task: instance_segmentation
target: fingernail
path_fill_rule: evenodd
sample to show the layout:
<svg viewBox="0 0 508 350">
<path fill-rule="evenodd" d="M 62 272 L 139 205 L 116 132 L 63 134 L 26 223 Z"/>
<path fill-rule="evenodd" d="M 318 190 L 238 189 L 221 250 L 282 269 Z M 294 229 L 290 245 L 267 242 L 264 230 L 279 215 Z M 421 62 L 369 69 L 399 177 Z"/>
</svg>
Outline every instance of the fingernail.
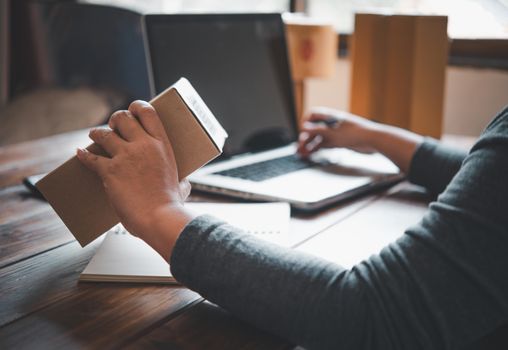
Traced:
<svg viewBox="0 0 508 350">
<path fill-rule="evenodd" d="M 85 157 L 87 152 L 85 149 L 77 148 L 77 155 L 80 157 Z"/>
</svg>

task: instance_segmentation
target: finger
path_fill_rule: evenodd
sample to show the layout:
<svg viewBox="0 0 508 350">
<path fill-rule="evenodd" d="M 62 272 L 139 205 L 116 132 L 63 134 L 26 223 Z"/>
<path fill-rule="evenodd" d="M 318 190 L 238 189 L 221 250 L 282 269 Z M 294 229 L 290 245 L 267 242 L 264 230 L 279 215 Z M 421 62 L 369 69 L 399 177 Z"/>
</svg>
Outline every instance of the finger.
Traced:
<svg viewBox="0 0 508 350">
<path fill-rule="evenodd" d="M 316 131 L 310 130 L 308 131 L 302 131 L 299 136 L 298 141 L 299 146 L 303 146 L 305 145 L 313 139 L 318 134 Z"/>
<path fill-rule="evenodd" d="M 112 130 L 109 128 L 95 128 L 90 131 L 89 136 L 94 142 L 100 146 L 112 157 L 119 153 L 122 148 L 124 147 L 126 142 Z"/>
<path fill-rule="evenodd" d="M 303 132 L 299 134 L 297 148 L 296 152 L 301 155 L 302 155 L 307 152 L 305 152 L 305 148 L 304 146 L 306 141 L 308 137 L 308 134 L 304 132 Z"/>
<path fill-rule="evenodd" d="M 129 107 L 129 111 L 135 116 L 136 116 L 147 133 L 154 137 L 158 139 L 167 138 L 162 122 L 153 106 L 145 101 L 138 100 L 131 103 Z"/>
<path fill-rule="evenodd" d="M 305 145 L 306 150 L 309 154 L 315 152 L 324 146 L 325 142 L 323 137 L 321 135 L 317 135 Z"/>
<path fill-rule="evenodd" d="M 297 152 L 301 155 L 305 155 L 304 156 L 309 154 L 308 144 L 312 143 L 314 139 L 318 137 L 322 139 L 322 138 L 317 131 L 312 130 L 310 131 L 305 131 L 301 132 L 299 136 Z"/>
<path fill-rule="evenodd" d="M 90 170 L 100 176 L 98 177 L 104 178 L 108 161 L 110 161 L 108 158 L 97 155 L 85 149 L 77 149 L 77 157 L 81 162 L 83 164 Z"/>
<path fill-rule="evenodd" d="M 110 118 L 110 119 L 108 124 L 110 128 L 116 131 L 124 140 L 131 141 L 141 137 L 146 134 L 141 125 L 132 114 L 131 112 L 123 110 L 114 112 Z"/>
<path fill-rule="evenodd" d="M 190 194 L 191 192 L 191 186 L 190 182 L 186 179 L 182 179 L 184 180 L 180 181 L 180 191 L 185 201 Z"/>
<path fill-rule="evenodd" d="M 304 159 L 324 146 L 325 143 L 323 137 L 320 135 L 315 135 L 313 136 L 308 138 L 299 143 L 297 151 Z"/>
<path fill-rule="evenodd" d="M 311 138 L 317 135 L 321 135 L 323 138 L 328 139 L 332 139 L 337 137 L 337 132 L 338 134 L 337 128 L 328 126 L 321 123 L 315 124 L 317 123 L 305 122 L 302 126 L 301 131 L 302 133 L 306 133 L 308 135 L 307 138 Z"/>
<path fill-rule="evenodd" d="M 325 125 L 318 123 L 307 121 L 303 123 L 301 130 L 305 132 L 319 133 L 323 133 L 325 132 L 330 128 Z"/>
<path fill-rule="evenodd" d="M 359 117 L 344 111 L 331 109 L 326 107 L 318 107 L 312 109 L 306 117 L 305 121 L 315 124 L 319 124 L 319 122 L 324 122 L 330 128 L 338 128 L 345 121 L 353 119 L 358 119 Z"/>
</svg>

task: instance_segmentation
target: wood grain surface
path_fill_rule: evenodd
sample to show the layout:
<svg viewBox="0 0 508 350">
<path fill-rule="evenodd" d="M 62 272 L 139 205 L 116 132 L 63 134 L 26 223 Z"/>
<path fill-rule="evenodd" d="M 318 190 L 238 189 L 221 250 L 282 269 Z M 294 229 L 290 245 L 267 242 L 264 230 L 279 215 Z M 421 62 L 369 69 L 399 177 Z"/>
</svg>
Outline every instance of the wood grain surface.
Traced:
<svg viewBox="0 0 508 350">
<path fill-rule="evenodd" d="M 267 349 L 290 349 L 294 347 L 281 339 L 257 329 L 239 320 L 222 309 L 208 302 L 203 302 L 196 305 L 190 310 L 170 320 L 146 335 L 128 344 L 127 349 L 152 349 L 171 348 L 184 350 L 213 349 L 233 349 L 244 350 Z"/>
</svg>

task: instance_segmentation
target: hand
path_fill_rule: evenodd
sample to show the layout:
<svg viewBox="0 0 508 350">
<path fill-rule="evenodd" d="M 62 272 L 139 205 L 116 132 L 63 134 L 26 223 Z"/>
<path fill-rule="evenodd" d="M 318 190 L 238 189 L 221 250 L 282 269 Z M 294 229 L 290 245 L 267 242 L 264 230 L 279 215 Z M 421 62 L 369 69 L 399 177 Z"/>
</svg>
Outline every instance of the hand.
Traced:
<svg viewBox="0 0 508 350">
<path fill-rule="evenodd" d="M 371 132 L 376 129 L 378 124 L 350 113 L 323 107 L 319 107 L 311 110 L 300 134 L 299 139 L 298 152 L 301 156 L 306 157 L 312 153 L 322 148 L 345 147 L 363 153 L 372 153 L 376 151 L 373 146 L 371 141 Z M 317 122 L 325 120 L 337 120 L 336 124 L 332 126 L 321 125 Z"/>
<path fill-rule="evenodd" d="M 77 155 L 81 162 L 100 177 L 110 201 L 122 223 L 129 232 L 140 237 L 157 250 L 163 257 L 167 258 L 179 233 L 192 218 L 191 214 L 184 211 L 183 204 L 190 192 L 190 185 L 187 180 L 179 181 L 175 159 L 172 148 L 159 117 L 151 105 L 143 101 L 135 101 L 130 106 L 128 111 L 116 111 L 109 120 L 109 128 L 97 128 L 90 131 L 89 137 L 108 154 L 110 158 L 91 153 L 86 150 L 78 150 Z M 170 219 L 171 225 L 164 227 L 159 223 L 166 222 Z"/>
<path fill-rule="evenodd" d="M 408 173 L 410 168 L 412 158 L 417 148 L 425 140 L 422 136 L 403 129 L 387 125 L 376 123 L 352 114 L 327 108 L 320 107 L 312 110 L 306 123 L 304 123 L 303 129 L 299 137 L 298 153 L 303 157 L 307 157 L 312 153 L 321 148 L 343 147 L 364 153 L 379 152 L 396 164 L 403 173 Z M 334 119 L 338 122 L 333 126 L 324 126 L 310 122 Z"/>
</svg>

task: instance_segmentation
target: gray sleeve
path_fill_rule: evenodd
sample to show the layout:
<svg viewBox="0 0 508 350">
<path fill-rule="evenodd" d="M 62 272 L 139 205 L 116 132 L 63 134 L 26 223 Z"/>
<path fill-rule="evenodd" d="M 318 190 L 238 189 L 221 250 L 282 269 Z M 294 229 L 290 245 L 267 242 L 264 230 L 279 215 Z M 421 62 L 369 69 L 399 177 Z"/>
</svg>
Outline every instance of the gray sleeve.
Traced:
<svg viewBox="0 0 508 350">
<path fill-rule="evenodd" d="M 417 149 L 411 161 L 408 177 L 408 180 L 415 184 L 425 187 L 430 192 L 435 195 L 442 193 L 447 186 L 458 171 L 468 152 L 448 147 L 431 138 L 426 138 L 422 144 Z"/>
<path fill-rule="evenodd" d="M 431 205 L 421 222 L 406 231 L 403 236 L 374 256 L 348 270 L 323 260 L 265 243 L 211 217 L 203 216 L 191 221 L 177 241 L 170 261 L 173 274 L 179 281 L 248 322 L 310 349 L 426 349 L 459 348 L 483 336 L 508 320 L 508 254 L 508 139 L 508 115 L 506 111 L 496 118 L 476 144 L 443 194 Z"/>
</svg>

